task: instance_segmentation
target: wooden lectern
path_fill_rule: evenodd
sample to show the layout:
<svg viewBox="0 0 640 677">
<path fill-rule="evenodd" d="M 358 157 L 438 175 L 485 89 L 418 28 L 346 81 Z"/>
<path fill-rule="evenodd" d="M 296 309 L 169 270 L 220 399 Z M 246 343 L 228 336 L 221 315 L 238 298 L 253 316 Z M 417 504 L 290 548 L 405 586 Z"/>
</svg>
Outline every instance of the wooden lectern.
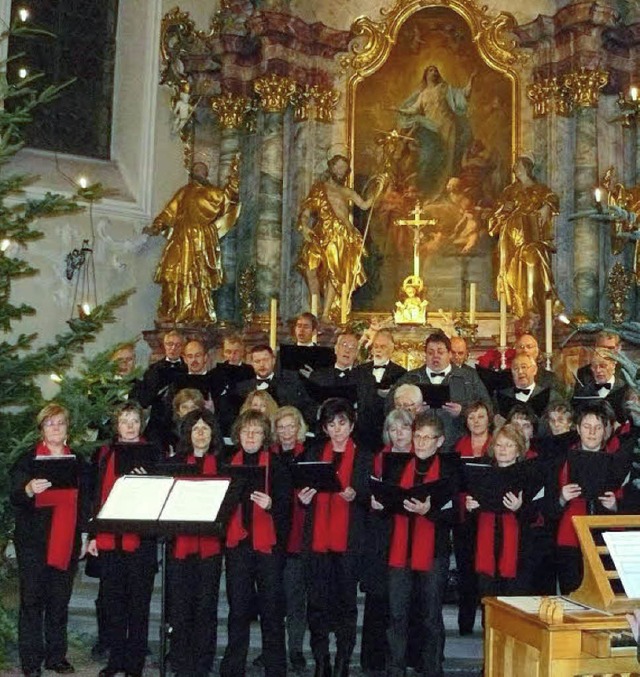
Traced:
<svg viewBox="0 0 640 677">
<path fill-rule="evenodd" d="M 568 598 L 503 597 L 482 599 L 485 608 L 484 669 L 485 677 L 571 677 L 587 675 L 640 675 L 636 646 L 614 646 L 613 637 L 629 629 L 624 613 L 640 606 L 640 599 L 627 597 L 620 584 L 619 576 L 601 534 L 608 531 L 640 531 L 640 516 L 621 515 L 617 516 L 594 516 L 573 518 L 583 554 L 585 571 L 582 586 Z"/>
</svg>

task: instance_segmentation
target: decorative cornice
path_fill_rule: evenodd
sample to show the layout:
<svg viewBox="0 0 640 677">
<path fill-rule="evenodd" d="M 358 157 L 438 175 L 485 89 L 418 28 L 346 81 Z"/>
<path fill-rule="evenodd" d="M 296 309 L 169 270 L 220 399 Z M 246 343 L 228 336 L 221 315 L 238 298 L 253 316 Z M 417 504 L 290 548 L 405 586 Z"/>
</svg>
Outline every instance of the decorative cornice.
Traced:
<svg viewBox="0 0 640 677">
<path fill-rule="evenodd" d="M 583 67 L 566 73 L 563 77 L 562 84 L 569 92 L 572 100 L 575 106 L 584 108 L 591 107 L 597 107 L 598 103 L 600 90 L 606 85 L 609 79 L 609 72 L 599 69 L 590 69 Z"/>
</svg>

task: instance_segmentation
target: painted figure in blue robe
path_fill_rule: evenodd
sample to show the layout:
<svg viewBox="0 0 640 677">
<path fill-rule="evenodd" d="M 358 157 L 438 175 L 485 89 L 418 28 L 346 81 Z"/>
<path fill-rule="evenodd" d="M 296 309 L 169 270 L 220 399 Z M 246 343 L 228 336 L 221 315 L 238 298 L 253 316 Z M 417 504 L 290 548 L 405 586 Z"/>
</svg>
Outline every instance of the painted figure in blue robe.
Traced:
<svg viewBox="0 0 640 677">
<path fill-rule="evenodd" d="M 415 186 L 427 197 L 437 196 L 443 190 L 449 177 L 456 175 L 460 168 L 461 160 L 465 150 L 472 138 L 471 129 L 467 115 L 469 98 L 475 73 L 471 75 L 465 87 L 457 88 L 450 85 L 443 79 L 436 65 L 430 65 L 424 70 L 421 87 L 402 103 L 399 112 L 399 125 L 403 134 L 412 136 L 415 140 L 417 147 Z"/>
</svg>

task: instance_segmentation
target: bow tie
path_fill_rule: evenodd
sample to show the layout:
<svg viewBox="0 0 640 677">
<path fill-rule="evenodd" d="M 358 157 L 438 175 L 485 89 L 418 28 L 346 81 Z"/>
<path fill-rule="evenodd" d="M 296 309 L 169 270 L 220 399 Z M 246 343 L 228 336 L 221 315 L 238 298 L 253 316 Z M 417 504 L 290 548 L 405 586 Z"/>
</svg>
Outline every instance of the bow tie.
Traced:
<svg viewBox="0 0 640 677">
<path fill-rule="evenodd" d="M 342 369 L 335 367 L 334 369 L 336 374 L 339 378 L 343 378 L 350 370 L 351 369 Z"/>
<path fill-rule="evenodd" d="M 381 370 L 385 370 L 387 366 L 387 364 L 383 365 L 373 366 L 373 371 Z"/>
<path fill-rule="evenodd" d="M 431 378 L 437 378 L 435 377 L 443 378 L 446 376 L 445 372 L 431 372 L 430 375 Z"/>
<path fill-rule="evenodd" d="M 604 389 L 609 390 L 613 389 L 612 388 L 612 384 L 610 383 L 604 383 L 602 384 L 596 384 L 598 390 Z"/>
<path fill-rule="evenodd" d="M 520 394 L 529 395 L 531 391 L 531 388 L 521 388 L 515 387 L 515 394 Z"/>
</svg>

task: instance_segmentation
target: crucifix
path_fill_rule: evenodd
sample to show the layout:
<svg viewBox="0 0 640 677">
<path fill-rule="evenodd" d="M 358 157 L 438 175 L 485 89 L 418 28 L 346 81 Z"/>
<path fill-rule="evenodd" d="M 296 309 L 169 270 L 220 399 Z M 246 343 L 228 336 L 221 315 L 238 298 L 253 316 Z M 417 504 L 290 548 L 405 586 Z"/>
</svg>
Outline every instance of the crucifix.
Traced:
<svg viewBox="0 0 640 677">
<path fill-rule="evenodd" d="M 419 201 L 417 201 L 415 207 L 410 213 L 413 218 L 395 220 L 395 225 L 402 226 L 408 226 L 413 229 L 413 276 L 420 277 L 420 264 L 419 245 L 422 239 L 421 231 L 426 226 L 434 226 L 438 221 L 433 218 L 422 218 L 426 212 L 423 212 Z"/>
</svg>

